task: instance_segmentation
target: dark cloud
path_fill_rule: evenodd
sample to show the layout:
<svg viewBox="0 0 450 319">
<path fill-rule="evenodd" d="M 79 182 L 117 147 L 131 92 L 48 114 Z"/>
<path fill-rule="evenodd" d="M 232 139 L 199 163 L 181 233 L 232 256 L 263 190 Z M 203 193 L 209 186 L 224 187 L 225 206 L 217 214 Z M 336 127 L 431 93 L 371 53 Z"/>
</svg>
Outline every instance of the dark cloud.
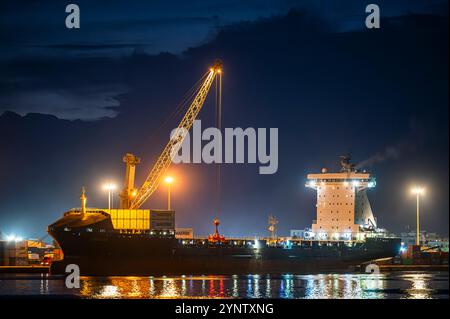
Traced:
<svg viewBox="0 0 450 319">
<path fill-rule="evenodd" d="M 4 84 L 0 89 L 0 110 L 12 109 L 22 114 L 31 111 L 50 112 L 64 118 L 90 118 L 116 115 L 108 107 L 118 107 L 119 95 L 127 91 L 131 81 L 141 75 L 130 74 L 126 64 L 137 56 L 156 53 L 161 51 L 189 55 L 187 48 L 214 42 L 217 31 L 227 28 L 230 35 L 233 28 L 240 28 L 237 32 L 242 31 L 242 25 L 233 22 L 241 20 L 253 21 L 278 14 L 283 14 L 293 7 L 303 8 L 311 20 L 296 31 L 306 37 L 308 32 L 315 34 L 318 29 L 325 29 L 329 32 L 340 32 L 344 30 L 359 30 L 364 24 L 365 10 L 359 1 L 347 1 L 345 7 L 336 1 L 253 1 L 213 1 L 199 0 L 188 3 L 164 1 L 127 3 L 122 1 L 109 1 L 107 6 L 90 0 L 77 2 L 82 10 L 83 27 L 79 30 L 69 30 L 64 27 L 66 2 L 41 1 L 38 5 L 35 1 L 4 1 L 0 13 L 0 27 L 3 31 L 0 56 L 0 83 Z M 384 16 L 393 16 L 408 12 L 441 12 L 447 1 L 402 1 L 383 1 L 379 3 Z M 82 105 L 78 115 L 72 106 L 78 103 L 87 106 L 99 103 L 98 111 L 87 115 Z M 107 88 L 98 89 L 98 97 L 86 87 L 97 87 L 99 82 Z M 17 12 L 21 12 L 21 19 L 14 18 Z M 253 41 L 244 40 L 244 47 Z"/>
<path fill-rule="evenodd" d="M 36 114 L 21 117 L 10 113 L 0 116 L 0 179 L 8 182 L 0 184 L 0 221 L 3 231 L 38 235 L 65 210 L 77 204 L 81 185 L 87 186 L 90 206 L 103 206 L 106 200 L 99 185 L 106 179 L 121 181 L 123 174 L 122 153 L 133 152 L 144 159 L 137 172 L 138 183 L 142 182 L 167 140 L 169 131 L 177 123 L 170 123 L 159 132 L 160 125 L 175 107 L 183 95 L 218 56 L 224 61 L 223 121 L 225 127 L 278 127 L 280 136 L 279 172 L 272 176 L 260 176 L 253 165 L 224 165 L 221 225 L 226 235 L 265 234 L 267 214 L 272 213 L 280 220 L 280 234 L 286 234 L 289 229 L 309 226 L 314 216 L 314 194 L 304 189 L 305 173 L 317 171 L 322 167 L 337 168 L 339 155 L 351 149 L 355 162 L 364 159 L 409 135 L 412 122 L 426 132 L 420 143 L 412 138 L 416 148 L 397 161 L 386 161 L 373 166 L 379 184 L 369 195 L 380 225 L 398 231 L 412 216 L 414 205 L 405 194 L 408 180 L 425 181 L 436 188 L 424 204 L 428 215 L 423 227 L 448 234 L 448 50 L 448 18 L 417 15 L 382 20 L 383 29 L 336 33 L 330 24 L 311 14 L 294 11 L 287 15 L 238 24 L 225 28 L 213 38 L 178 55 L 167 53 L 155 55 L 139 52 L 117 57 L 32 57 L 10 60 L 0 79 L 7 85 L 0 88 L 0 96 L 22 98 L 34 93 L 64 92 L 61 108 L 67 119 L 85 105 L 78 117 L 86 118 L 87 111 L 100 118 L 112 110 L 117 116 L 94 121 L 64 120 Z M 172 167 L 179 179 L 173 197 L 178 226 L 193 226 L 197 235 L 213 231 L 210 222 L 216 214 L 211 185 L 214 181 L 214 169 L 206 165 L 184 165 Z M 201 115 L 204 125 L 212 125 L 214 116 L 211 100 L 207 100 Z M 161 187 L 146 207 L 164 207 L 166 194 Z M 18 110 L 34 100 L 29 98 L 26 103 L 19 103 L 8 108 Z M 55 111 L 42 104 L 42 110 Z"/>
<path fill-rule="evenodd" d="M 63 90 L 54 89 L 44 90 L 35 90 L 23 92 L 17 92 L 0 97 L 0 110 L 5 109 L 13 109 L 18 113 L 24 115 L 35 112 L 55 115 L 63 119 L 75 119 L 94 120 L 106 117 L 113 117 L 117 115 L 116 109 L 120 104 L 117 97 L 126 92 L 126 88 L 114 87 L 93 86 L 88 88 L 74 88 Z"/>
<path fill-rule="evenodd" d="M 106 50 L 113 49 L 134 48 L 150 46 L 152 44 L 142 43 L 130 43 L 108 44 L 85 44 L 79 43 L 81 44 L 59 44 L 37 45 L 30 45 L 30 47 L 37 48 L 53 49 L 68 50 Z"/>
</svg>

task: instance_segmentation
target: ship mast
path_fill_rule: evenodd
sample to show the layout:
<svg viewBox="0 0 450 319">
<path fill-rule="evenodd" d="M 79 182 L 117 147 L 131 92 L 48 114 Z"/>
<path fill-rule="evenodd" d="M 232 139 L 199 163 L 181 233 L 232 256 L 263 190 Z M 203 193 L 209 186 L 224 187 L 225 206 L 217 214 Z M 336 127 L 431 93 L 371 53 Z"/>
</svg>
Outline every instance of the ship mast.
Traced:
<svg viewBox="0 0 450 319">
<path fill-rule="evenodd" d="M 87 199 L 85 195 L 85 189 L 86 188 L 82 187 L 82 191 L 80 199 L 81 201 L 81 210 L 83 215 L 87 214 L 86 213 L 86 203 Z"/>
<path fill-rule="evenodd" d="M 276 241 L 277 239 L 277 227 L 278 221 L 275 216 L 271 215 L 269 215 L 268 223 L 269 225 L 268 229 L 270 233 L 270 236 L 271 240 Z"/>
</svg>

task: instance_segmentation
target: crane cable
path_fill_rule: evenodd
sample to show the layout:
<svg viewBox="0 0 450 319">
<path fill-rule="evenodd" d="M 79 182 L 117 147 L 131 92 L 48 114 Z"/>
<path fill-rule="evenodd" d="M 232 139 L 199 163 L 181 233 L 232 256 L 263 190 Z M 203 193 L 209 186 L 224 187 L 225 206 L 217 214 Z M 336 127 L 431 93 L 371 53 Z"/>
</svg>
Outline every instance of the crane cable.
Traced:
<svg viewBox="0 0 450 319">
<path fill-rule="evenodd" d="M 221 115 L 222 109 L 222 76 L 220 72 L 216 78 L 215 85 L 216 94 L 215 97 L 216 125 L 217 129 L 222 133 L 222 113 Z M 221 212 L 221 163 L 216 163 L 216 205 L 217 211 L 216 213 L 218 218 Z"/>
<path fill-rule="evenodd" d="M 199 90 L 205 78 L 210 72 L 206 72 L 186 93 L 180 102 L 172 112 L 158 127 L 149 138 L 152 139 L 160 134 L 165 126 L 170 122 L 176 119 L 182 112 L 184 110 L 188 107 L 190 103 L 189 103 Z"/>
</svg>

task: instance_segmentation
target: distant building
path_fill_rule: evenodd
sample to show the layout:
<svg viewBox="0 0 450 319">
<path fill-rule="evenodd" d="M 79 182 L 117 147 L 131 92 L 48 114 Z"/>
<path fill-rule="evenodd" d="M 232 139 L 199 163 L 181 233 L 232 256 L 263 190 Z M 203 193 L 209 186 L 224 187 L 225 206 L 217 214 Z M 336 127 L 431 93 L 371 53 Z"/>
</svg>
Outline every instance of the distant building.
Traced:
<svg viewBox="0 0 450 319">
<path fill-rule="evenodd" d="M 193 228 L 176 228 L 175 231 L 175 237 L 179 239 L 190 239 L 194 237 L 194 235 Z"/>
<path fill-rule="evenodd" d="M 428 241 L 427 246 L 431 248 L 439 248 L 441 251 L 449 253 L 449 242 L 448 238 L 446 239 L 434 240 Z"/>
<path fill-rule="evenodd" d="M 416 243 L 416 232 L 414 231 L 410 231 L 406 232 L 402 232 L 399 237 L 401 238 L 402 243 L 404 246 L 415 245 Z M 420 234 L 420 240 L 421 244 L 424 244 L 426 240 L 426 233 L 425 231 L 421 231 Z"/>
<path fill-rule="evenodd" d="M 28 256 L 27 241 L 25 240 L 16 241 L 14 240 L 0 240 L 0 265 L 7 266 L 28 265 Z"/>
<path fill-rule="evenodd" d="M 420 241 L 421 245 L 431 247 L 439 247 L 443 251 L 448 252 L 449 248 L 449 242 L 448 238 L 443 238 L 439 235 L 435 233 L 431 233 L 424 230 L 420 232 Z M 403 246 L 407 247 L 407 246 L 416 244 L 416 232 L 412 231 L 408 231 L 406 232 L 401 232 L 400 236 Z"/>
<path fill-rule="evenodd" d="M 290 233 L 290 237 L 294 238 L 295 239 L 303 239 L 304 237 L 305 230 L 291 230 Z"/>
<path fill-rule="evenodd" d="M 0 240 L 0 265 L 7 266 L 18 266 L 27 265 L 40 264 L 45 257 L 51 257 L 54 261 L 55 249 L 57 254 L 56 256 L 59 257 L 59 251 L 52 245 L 47 244 L 41 240 L 31 239 L 20 239 L 16 238 L 10 239 Z"/>
<path fill-rule="evenodd" d="M 0 266 L 1 266 L 5 265 L 6 261 L 5 260 L 5 252 L 4 243 L 6 242 L 0 239 Z"/>
<path fill-rule="evenodd" d="M 316 239 L 362 239 L 364 230 L 376 229 L 377 225 L 366 193 L 367 189 L 371 188 L 375 186 L 375 179 L 367 172 L 360 172 L 355 169 L 354 165 L 349 163 L 350 157 L 342 157 L 341 163 L 342 167 L 341 171 L 331 173 L 324 169 L 318 174 L 307 174 L 308 182 L 306 186 L 317 191 L 316 218 L 312 225 L 312 231 Z"/>
</svg>

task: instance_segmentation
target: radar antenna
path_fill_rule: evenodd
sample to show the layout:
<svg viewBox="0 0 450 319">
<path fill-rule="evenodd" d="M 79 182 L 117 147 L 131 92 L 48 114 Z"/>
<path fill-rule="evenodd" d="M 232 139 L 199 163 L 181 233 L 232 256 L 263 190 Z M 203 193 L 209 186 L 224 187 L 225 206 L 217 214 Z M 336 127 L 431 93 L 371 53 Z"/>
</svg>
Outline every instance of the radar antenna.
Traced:
<svg viewBox="0 0 450 319">
<path fill-rule="evenodd" d="M 351 158 L 350 155 L 344 155 L 340 156 L 341 160 L 340 159 L 341 168 L 341 172 L 348 172 L 348 173 L 356 171 L 355 170 L 355 164 L 351 163 L 350 162 Z"/>
</svg>

